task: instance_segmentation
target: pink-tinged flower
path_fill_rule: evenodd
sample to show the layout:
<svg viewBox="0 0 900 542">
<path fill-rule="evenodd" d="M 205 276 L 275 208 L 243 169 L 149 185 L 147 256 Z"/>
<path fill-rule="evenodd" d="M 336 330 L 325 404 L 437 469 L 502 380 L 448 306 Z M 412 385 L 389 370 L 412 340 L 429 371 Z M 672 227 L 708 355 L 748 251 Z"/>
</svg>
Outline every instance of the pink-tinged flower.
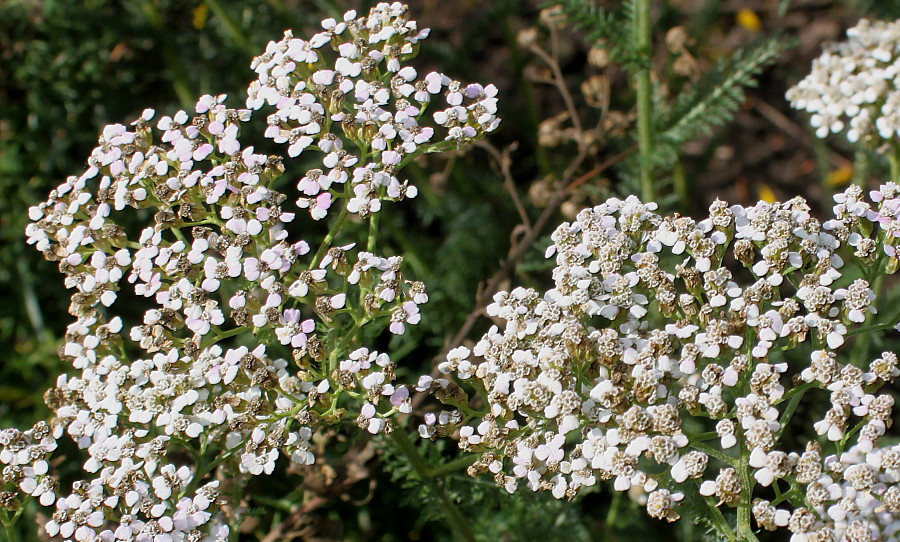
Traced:
<svg viewBox="0 0 900 542">
<path fill-rule="evenodd" d="M 470 126 L 454 126 L 449 129 L 448 134 L 444 139 L 448 141 L 452 140 L 463 141 L 467 139 L 475 138 L 477 134 L 476 130 Z"/>
<path fill-rule="evenodd" d="M 331 265 L 334 259 L 329 251 L 319 264 L 319 269 L 324 269 Z M 353 248 L 357 243 L 350 243 L 338 247 L 341 251 L 345 252 Z"/>
<path fill-rule="evenodd" d="M 292 245 L 293 251 L 299 256 L 305 255 L 311 251 L 309 244 L 306 241 L 300 240 Z"/>
<path fill-rule="evenodd" d="M 460 106 L 463 102 L 463 94 L 460 88 L 460 83 L 456 81 L 451 81 L 449 85 L 449 90 L 446 96 L 446 100 L 449 105 L 454 106 Z"/>
<path fill-rule="evenodd" d="M 150 277 L 147 281 L 135 285 L 135 293 L 140 296 L 151 297 L 162 287 L 161 278 L 161 273 L 157 272 Z"/>
<path fill-rule="evenodd" d="M 389 328 L 390 332 L 399 335 L 405 333 L 405 324 L 408 323 L 414 325 L 418 323 L 421 318 L 418 307 L 413 301 L 407 301 L 399 308 L 392 313 L 391 322 Z"/>
<path fill-rule="evenodd" d="M 384 165 L 397 165 L 400 161 L 401 157 L 398 152 L 392 151 L 384 151 L 381 156 L 381 160 Z"/>
<path fill-rule="evenodd" d="M 344 307 L 346 303 L 346 294 L 343 293 L 332 296 L 329 300 L 329 305 L 334 309 L 340 309 Z"/>
<path fill-rule="evenodd" d="M 211 326 L 218 326 L 224 324 L 224 316 L 221 310 L 214 308 L 209 308 L 205 309 L 198 305 L 191 305 L 185 308 L 185 325 L 193 332 L 197 335 L 205 335 L 210 332 Z"/>
<path fill-rule="evenodd" d="M 293 348 L 298 348 L 305 345 L 307 341 L 307 334 L 315 330 L 315 322 L 311 319 L 300 321 L 301 315 L 301 311 L 297 309 L 286 309 L 281 318 L 282 327 L 276 328 L 276 334 L 281 344 L 285 345 L 290 344 Z"/>
<path fill-rule="evenodd" d="M 359 50 L 357 46 L 351 42 L 347 42 L 339 45 L 338 50 L 340 56 L 352 60 L 358 58 L 359 54 Z"/>
<path fill-rule="evenodd" d="M 312 80 L 315 84 L 325 86 L 333 84 L 335 72 L 332 70 L 320 70 L 315 72 L 312 76 Z"/>
<path fill-rule="evenodd" d="M 345 77 L 356 77 L 360 75 L 362 68 L 361 64 L 357 62 L 354 62 L 344 57 L 336 59 L 335 68 L 339 73 Z"/>
<path fill-rule="evenodd" d="M 288 155 L 293 158 L 299 155 L 308 147 L 312 144 L 313 138 L 306 136 L 301 136 L 296 139 L 289 147 L 288 151 Z"/>
<path fill-rule="evenodd" d="M 449 85 L 451 81 L 449 77 L 443 74 L 435 72 L 430 72 L 425 78 L 426 88 L 429 93 L 433 95 L 440 93 L 443 87 Z"/>
<path fill-rule="evenodd" d="M 237 124 L 229 124 L 221 135 L 217 136 L 218 140 L 218 146 L 219 152 L 228 155 L 236 154 L 240 149 L 240 145 L 237 139 L 238 132 L 238 128 Z"/>
<path fill-rule="evenodd" d="M 404 386 L 400 386 L 390 395 L 390 403 L 396 407 L 400 407 L 408 402 L 410 396 L 409 389 Z"/>
<path fill-rule="evenodd" d="M 195 111 L 200 114 L 205 113 L 210 110 L 215 108 L 224 102 L 226 95 L 210 96 L 212 95 L 203 95 L 198 100 L 195 106 Z"/>
<path fill-rule="evenodd" d="M 288 291 L 291 296 L 296 297 L 305 297 L 309 292 L 310 284 L 324 281 L 326 276 L 326 270 L 322 269 L 318 269 L 314 270 L 310 270 L 308 275 L 304 274 L 300 279 L 291 284 Z"/>
<path fill-rule="evenodd" d="M 328 192 L 323 192 L 314 198 L 300 198 L 296 201 L 296 205 L 300 208 L 306 209 L 306 208 L 310 209 L 310 216 L 315 220 L 320 220 L 327 216 L 327 212 L 332 203 L 332 195 Z"/>
<path fill-rule="evenodd" d="M 377 417 L 377 411 L 374 405 L 368 402 L 366 402 L 361 409 L 360 415 L 366 422 L 365 429 L 372 434 L 376 434 L 382 431 L 386 424 L 385 420 Z"/>
<path fill-rule="evenodd" d="M 315 198 L 310 214 L 314 220 L 319 220 L 327 216 L 327 211 L 330 207 L 332 202 L 332 197 L 330 193 L 324 192 Z"/>
</svg>

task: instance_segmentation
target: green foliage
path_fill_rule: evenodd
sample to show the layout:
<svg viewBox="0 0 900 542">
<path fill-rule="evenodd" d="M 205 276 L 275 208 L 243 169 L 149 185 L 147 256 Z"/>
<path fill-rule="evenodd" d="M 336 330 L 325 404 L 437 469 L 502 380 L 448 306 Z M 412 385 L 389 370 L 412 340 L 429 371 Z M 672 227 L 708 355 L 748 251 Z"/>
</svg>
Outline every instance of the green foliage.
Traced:
<svg viewBox="0 0 900 542">
<path fill-rule="evenodd" d="M 875 0 L 844 0 L 845 3 L 854 9 L 872 18 L 883 19 L 887 20 L 900 18 L 900 3 L 895 1 Z"/>
<path fill-rule="evenodd" d="M 745 98 L 745 88 L 757 86 L 758 77 L 766 67 L 774 63 L 780 54 L 792 46 L 794 41 L 781 35 L 773 35 L 745 48 L 739 49 L 731 58 L 720 60 L 715 67 L 689 89 L 679 94 L 675 102 L 668 106 L 655 108 L 663 113 L 654 118 L 655 150 L 654 161 L 659 167 L 668 168 L 677 160 L 684 143 L 711 133 L 714 127 L 722 126 L 729 122 Z"/>
<path fill-rule="evenodd" d="M 620 9 L 612 10 L 604 8 L 595 0 L 562 0 L 550 4 L 560 6 L 569 24 L 576 29 L 584 32 L 585 39 L 592 44 L 606 48 L 611 63 L 618 64 L 628 69 L 636 69 L 649 64 L 647 52 L 639 49 L 634 38 L 636 31 L 635 0 L 628 0 L 620 3 Z"/>
<path fill-rule="evenodd" d="M 524 488 L 512 496 L 491 482 L 465 477 L 465 456 L 458 470 L 439 476 L 422 478 L 407 458 L 390 446 L 382 446 L 383 467 L 391 474 L 391 479 L 401 493 L 400 504 L 419 511 L 419 529 L 427 528 L 426 522 L 438 522 L 443 519 L 444 499 L 451 499 L 472 527 L 476 540 L 483 541 L 538 539 L 584 541 L 595 539 L 588 518 L 580 514 L 578 504 L 555 499 L 545 492 L 534 493 Z M 433 442 L 423 441 L 417 446 L 419 454 L 435 473 L 454 463 L 453 450 L 447 450 L 443 440 Z M 428 534 L 435 540 L 453 540 L 451 534 L 437 524 L 434 532 Z"/>
<path fill-rule="evenodd" d="M 640 155 L 623 162 L 618 171 L 624 193 L 642 193 L 647 198 L 646 187 L 641 186 L 642 169 L 652 168 L 657 174 L 655 199 L 665 206 L 675 202 L 670 190 L 664 190 L 659 180 L 659 173 L 670 171 L 678 159 L 685 143 L 712 133 L 713 129 L 728 123 L 745 99 L 745 88 L 756 86 L 760 75 L 779 58 L 780 54 L 794 45 L 795 40 L 776 33 L 738 50 L 728 57 L 718 61 L 716 65 L 688 88 L 681 91 L 671 104 L 657 94 L 651 112 L 645 113 L 651 118 L 650 141 L 642 142 Z M 583 32 L 588 42 L 605 48 L 610 62 L 632 73 L 651 68 L 653 50 L 639 47 L 636 0 L 618 3 L 618 9 L 601 7 L 601 3 L 593 0 L 564 0 L 552 3 L 559 6 L 570 25 Z M 637 128 L 645 114 L 639 111 L 632 140 L 638 140 Z M 658 28 L 654 34 L 661 37 L 662 33 Z"/>
</svg>

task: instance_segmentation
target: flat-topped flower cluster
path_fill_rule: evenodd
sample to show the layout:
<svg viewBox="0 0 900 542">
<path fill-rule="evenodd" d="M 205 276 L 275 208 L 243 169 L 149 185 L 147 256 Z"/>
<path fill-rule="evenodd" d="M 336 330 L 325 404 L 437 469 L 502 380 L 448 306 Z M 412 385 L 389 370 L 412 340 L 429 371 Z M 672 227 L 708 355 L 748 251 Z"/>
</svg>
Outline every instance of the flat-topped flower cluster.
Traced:
<svg viewBox="0 0 900 542">
<path fill-rule="evenodd" d="M 892 423 L 893 394 L 882 388 L 900 375 L 896 352 L 885 352 L 875 360 L 852 357 L 849 337 L 876 319 L 874 283 L 899 266 L 895 247 L 900 236 L 900 186 L 890 182 L 866 199 L 857 185 L 835 197 L 834 219 L 818 221 L 802 198 L 741 208 L 715 201 L 706 220 L 659 216 L 655 204 L 618 198 L 584 211 L 554 232 L 547 256 L 555 256 L 554 287 L 543 292 L 521 287 L 497 294 L 487 312 L 498 322 L 473 347 L 452 350 L 439 369 L 474 391 L 471 402 L 459 393 L 445 404 L 456 407 L 439 418 L 431 416 L 419 429 L 424 438 L 459 431 L 459 448 L 481 455 L 468 471 L 473 475 L 488 474 L 510 493 L 521 487 L 550 491 L 558 498 L 573 498 L 581 489 L 611 479 L 616 490 L 643 493 L 649 515 L 674 521 L 685 494 L 710 496 L 718 506 L 737 507 L 738 522 L 753 515 L 761 528 L 787 527 L 798 541 L 893 539 L 900 530 L 900 447 L 880 440 Z M 805 428 L 791 418 L 803 399 L 814 404 L 817 396 L 830 406 Z M 784 446 L 786 432 L 810 444 L 796 449 Z M 776 503 L 756 497 L 767 492 L 778 495 Z"/>
<path fill-rule="evenodd" d="M 897 84 L 900 68 L 897 61 L 900 56 L 900 21 L 872 21 L 864 19 L 847 31 L 847 42 L 827 44 L 821 56 L 814 60 L 811 73 L 787 92 L 787 97 L 793 107 L 811 113 L 811 123 L 818 137 L 823 138 L 829 134 L 845 132 L 850 142 L 860 141 L 874 148 L 900 137 L 900 88 Z"/>
<path fill-rule="evenodd" d="M 75 319 L 68 327 L 61 355 L 75 371 L 61 377 L 45 397 L 55 416 L 25 432 L 0 431 L 0 460 L 4 464 L 2 506 L 16 512 L 28 495 L 53 508 L 46 534 L 74 540 L 225 541 L 239 518 L 236 505 L 223 514 L 223 483 L 231 491 L 248 476 L 270 474 L 282 455 L 303 466 L 316 462 L 310 441 L 320 428 L 344 421 L 372 433 L 391 431 L 390 415 L 410 411 L 409 390 L 393 384 L 396 375 L 389 355 L 361 345 L 384 329 L 399 335 L 420 319 L 418 306 L 428 300 L 423 283 L 406 280 L 402 258 L 374 255 L 373 230 L 365 251 L 352 242 L 338 244 L 347 215 L 367 216 L 380 210 L 381 202 L 415 196 L 415 188 L 396 175 L 416 155 L 464 146 L 497 127 L 495 88 L 462 84 L 435 72 L 418 81 L 415 69 L 401 64 L 415 55 L 428 30 L 419 31 L 401 3 L 380 3 L 365 18 L 349 11 L 341 21 L 324 20 L 323 31 L 306 41 L 287 34 L 252 63 L 260 78 L 249 87 L 248 109 L 228 108 L 224 96 L 202 96 L 192 112 L 157 118 L 151 109 L 130 125 L 106 126 L 83 174 L 69 178 L 29 212 L 28 241 L 59 267 L 72 294 L 69 312 Z M 299 199 L 278 190 L 285 170 L 281 157 L 258 153 L 240 139 L 256 109 L 272 109 L 265 135 L 288 146 L 287 157 L 321 151 L 323 169 L 312 169 L 296 182 Z M 86 451 L 83 480 L 61 489 L 46 460 L 64 434 Z M 319 221 L 336 205 L 342 209 L 323 239 L 298 238 L 294 203 Z M 426 117 L 426 108 L 440 98 L 448 106 Z"/>
<path fill-rule="evenodd" d="M 496 89 L 493 85 L 463 84 L 435 71 L 422 78 L 412 66 L 403 66 L 401 61 L 416 54 L 420 41 L 428 36 L 429 30 L 419 30 L 415 22 L 403 17 L 406 7 L 396 4 L 375 10 L 368 18 L 357 18 L 355 12 L 347 12 L 343 21 L 325 20 L 324 30 L 307 41 L 294 37 L 289 30 L 280 42 L 270 42 L 264 54 L 254 60 L 252 66 L 260 77 L 249 86 L 247 106 L 257 110 L 267 104 L 277 110 L 267 117 L 266 137 L 288 145 L 288 156 L 294 158 L 310 148 L 323 151 L 322 167 L 309 170 L 296 186 L 301 196 L 297 205 L 308 209 L 314 219 L 324 218 L 331 206 L 335 187 L 344 190 L 346 210 L 364 217 L 381 209 L 381 201 L 415 197 L 417 189 L 396 177 L 397 170 L 418 154 L 456 148 L 479 139 L 498 126 Z M 439 96 L 446 107 L 426 116 L 426 109 L 433 106 Z"/>
</svg>

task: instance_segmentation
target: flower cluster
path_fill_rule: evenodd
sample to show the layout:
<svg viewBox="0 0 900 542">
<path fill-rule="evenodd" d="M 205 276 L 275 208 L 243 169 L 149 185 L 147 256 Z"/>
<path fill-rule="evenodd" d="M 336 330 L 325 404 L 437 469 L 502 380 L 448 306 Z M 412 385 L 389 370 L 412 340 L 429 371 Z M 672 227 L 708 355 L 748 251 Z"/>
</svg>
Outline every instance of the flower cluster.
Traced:
<svg viewBox="0 0 900 542">
<path fill-rule="evenodd" d="M 439 370 L 478 392 L 470 402 L 461 389 L 442 401 L 456 408 L 455 414 L 429 420 L 419 430 L 425 438 L 458 432 L 459 448 L 481 455 L 468 471 L 474 476 L 488 473 L 511 493 L 522 485 L 570 499 L 581 489 L 609 479 L 616 490 L 642 493 L 649 515 L 674 521 L 685 495 L 700 493 L 749 517 L 752 510 L 761 528 L 788 527 L 798 540 L 870 540 L 869 536 L 891 537 L 900 527 L 892 518 L 898 509 L 900 448 L 878 442 L 892 423 L 893 395 L 879 390 L 900 375 L 896 353 L 886 352 L 873 361 L 854 359 L 845 345 L 855 328 L 876 318 L 874 284 L 878 276 L 897 270 L 898 185 L 889 182 L 867 200 L 856 185 L 836 197 L 835 218 L 820 223 L 802 199 L 743 208 L 715 201 L 706 220 L 660 216 L 635 198 L 611 199 L 556 229 L 547 256 L 555 256 L 554 287 L 542 293 L 526 287 L 498 293 L 486 312 L 498 322 L 470 349 L 463 346 L 449 353 Z M 830 398 L 830 409 L 806 429 L 790 422 L 803 397 Z M 808 435 L 809 445 L 798 450 L 785 449 L 782 438 L 789 427 L 793 435 Z M 782 496 L 776 504 L 752 498 L 766 487 Z M 840 252 L 846 246 L 855 265 L 846 266 Z M 447 378 L 430 388 L 452 388 Z M 896 326 L 895 316 L 877 329 Z M 820 440 L 835 451 L 826 455 Z"/>
<path fill-rule="evenodd" d="M 408 389 L 394 385 L 395 371 L 389 356 L 359 345 L 386 329 L 398 335 L 420 320 L 419 305 L 429 300 L 422 283 L 405 279 L 401 257 L 383 257 L 336 241 L 346 221 L 338 217 L 323 240 L 296 238 L 295 213 L 285 208 L 288 196 L 275 188 L 285 170 L 281 157 L 260 154 L 240 141 L 241 128 L 261 106 L 275 106 L 267 136 L 290 142 L 289 158 L 317 140 L 328 173 L 308 172 L 299 182 L 299 206 L 321 220 L 333 199 L 347 199 L 345 211 L 363 215 L 377 210 L 380 199 L 414 195 L 415 190 L 395 178 L 405 158 L 446 147 L 428 144 L 434 130 L 417 124 L 428 98 L 417 97 L 418 108 L 406 102 L 408 84 L 424 88 L 429 97 L 444 89 L 452 110 L 436 114 L 456 149 L 496 127 L 494 89 L 473 85 L 461 89 L 443 75 L 414 84 L 415 70 L 397 67 L 427 34 L 406 18 L 404 5 L 379 3 L 366 18 L 349 11 L 341 23 L 325 20 L 325 31 L 307 42 L 288 36 L 253 63 L 261 78 L 250 86 L 250 109 L 226 108 L 224 96 L 202 96 L 193 114 L 183 111 L 155 120 L 150 109 L 131 125 L 106 126 L 83 174 L 69 178 L 29 212 L 28 241 L 59 267 L 72 294 L 69 312 L 75 319 L 68 327 L 61 356 L 72 364 L 75 373 L 61 376 L 45 397 L 56 417 L 25 432 L 0 432 L 0 458 L 6 466 L 4 481 L 56 508 L 45 528 L 50 535 L 76 540 L 225 541 L 239 518 L 240 507 L 224 507 L 223 483 L 232 494 L 247 477 L 272 473 L 281 455 L 303 466 L 316 462 L 311 439 L 320 428 L 351 420 L 370 433 L 389 432 L 392 413 L 411 411 Z M 86 452 L 85 478 L 60 492 L 44 460 L 64 433 Z M 325 67 L 325 45 L 340 53 L 333 69 Z M 6 490 L 3 501 L 13 508 L 18 494 Z M 361 149 L 358 158 L 343 149 L 346 143 Z M 341 125 L 342 137 L 329 132 L 332 122 Z M 354 101 L 341 98 L 353 89 Z M 149 217 L 154 225 L 140 229 Z"/>
<path fill-rule="evenodd" d="M 896 62 L 900 48 L 900 21 L 871 21 L 864 19 L 847 31 L 848 41 L 828 45 L 820 57 L 813 62 L 811 74 L 787 91 L 787 97 L 794 108 L 809 112 L 817 137 L 824 138 L 830 133 L 845 132 L 851 142 L 861 141 L 873 147 L 892 141 L 900 134 L 900 89 L 897 85 L 900 68 Z"/>
<path fill-rule="evenodd" d="M 55 502 L 58 483 L 48 474 L 49 470 L 48 458 L 57 447 L 57 439 L 62 435 L 62 427 L 58 425 L 51 425 L 41 421 L 25 432 L 14 429 L 0 430 L 0 462 L 3 466 L 1 481 L 3 488 L 0 492 L 0 508 L 17 512 L 23 504 L 21 497 L 26 495 L 37 498 L 42 505 L 49 506 Z"/>
<path fill-rule="evenodd" d="M 330 19 L 323 22 L 324 31 L 306 41 L 286 32 L 282 41 L 269 43 L 265 53 L 252 62 L 259 79 L 251 84 L 247 105 L 254 110 L 268 104 L 277 110 L 268 116 L 265 136 L 288 146 L 288 155 L 293 158 L 310 149 L 323 152 L 322 167 L 308 170 L 296 186 L 301 195 L 296 204 L 308 210 L 314 219 L 324 218 L 336 198 L 343 199 L 346 211 L 365 217 L 380 210 L 382 202 L 417 196 L 417 189 L 396 177 L 397 171 L 415 155 L 454 148 L 473 141 L 494 130 L 499 124 L 495 86 L 465 85 L 435 71 L 420 79 L 415 68 L 401 64 L 417 54 L 420 41 L 430 33 L 408 19 L 406 6 L 397 3 L 377 5 L 367 18 L 359 18 L 350 10 L 340 22 Z M 447 106 L 426 117 L 426 110 L 439 95 Z M 326 44 L 337 54 L 333 62 L 325 61 L 330 55 Z"/>
</svg>

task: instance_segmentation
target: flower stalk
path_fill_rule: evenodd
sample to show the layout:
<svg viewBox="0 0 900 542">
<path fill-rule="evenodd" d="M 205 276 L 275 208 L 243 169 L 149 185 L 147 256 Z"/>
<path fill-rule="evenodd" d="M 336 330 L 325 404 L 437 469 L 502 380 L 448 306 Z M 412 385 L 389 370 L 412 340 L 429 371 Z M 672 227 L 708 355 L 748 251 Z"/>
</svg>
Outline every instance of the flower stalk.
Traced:
<svg viewBox="0 0 900 542">
<path fill-rule="evenodd" d="M 651 76 L 653 52 L 652 39 L 651 0 L 632 0 L 636 4 L 635 11 L 635 39 L 637 47 L 644 57 L 644 62 L 638 67 L 635 75 L 637 98 L 637 113 L 641 196 L 644 201 L 656 200 L 653 181 L 653 156 L 654 150 L 652 124 L 652 89 Z"/>
</svg>

